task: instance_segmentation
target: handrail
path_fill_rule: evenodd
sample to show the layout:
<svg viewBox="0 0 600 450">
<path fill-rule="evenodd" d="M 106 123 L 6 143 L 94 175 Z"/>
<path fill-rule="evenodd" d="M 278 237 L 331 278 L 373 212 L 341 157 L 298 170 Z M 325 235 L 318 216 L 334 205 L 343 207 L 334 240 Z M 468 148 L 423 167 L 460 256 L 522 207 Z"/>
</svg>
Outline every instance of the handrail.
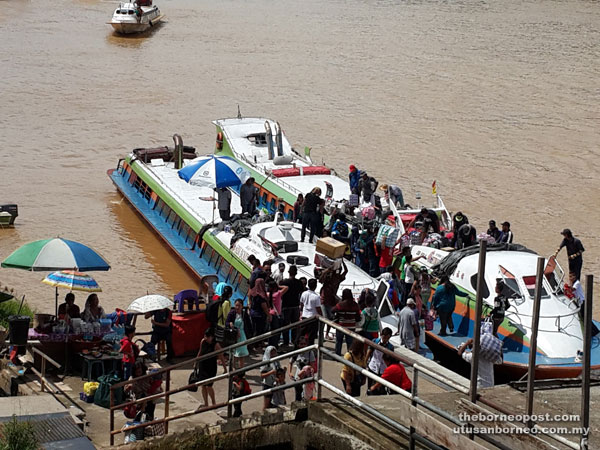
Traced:
<svg viewBox="0 0 600 450">
<path fill-rule="evenodd" d="M 409 400 L 413 407 L 421 406 L 436 416 L 431 416 L 433 420 L 444 420 L 458 426 L 466 425 L 459 418 L 430 402 L 419 397 L 417 389 L 419 374 L 428 376 L 449 388 L 465 394 L 469 394 L 469 389 L 450 379 L 444 377 L 423 366 L 414 360 L 389 350 L 354 332 L 319 316 L 315 316 L 247 340 L 159 370 L 132 380 L 128 380 L 111 386 L 110 395 L 110 446 L 114 445 L 114 436 L 122 432 L 161 423 L 165 423 L 165 433 L 168 433 L 168 423 L 175 420 L 219 408 L 227 407 L 230 418 L 232 405 L 279 391 L 314 382 L 317 386 L 317 399 L 321 400 L 321 386 L 347 401 L 359 407 L 376 418 L 409 437 L 412 446 L 417 441 L 429 448 L 441 448 L 416 430 L 413 424 L 410 429 L 376 409 L 349 395 L 325 381 L 322 376 L 322 364 L 324 356 L 341 363 L 384 386 L 391 391 L 400 395 Z M 291 351 L 271 358 L 270 362 L 280 361 L 311 350 L 316 350 L 319 363 L 317 373 L 311 377 L 262 390 L 237 398 L 232 398 L 231 384 L 233 375 L 262 367 L 266 364 L 262 360 L 239 369 L 233 369 L 233 350 L 238 347 L 261 341 L 290 329 L 303 327 L 314 322 L 319 322 L 318 343 Z M 383 379 L 379 376 L 345 359 L 324 347 L 324 325 L 329 326 L 413 368 L 413 387 L 410 393 Z M 187 390 L 223 379 L 229 379 L 229 385 L 227 401 L 170 416 L 167 405 L 170 396 Z M 229 369 L 219 375 L 170 390 L 170 371 L 217 356 L 229 352 Z M 120 429 L 114 429 L 114 412 L 130 405 L 140 404 L 165 397 L 165 414 L 163 418 Z M 166 391 L 117 405 L 114 404 L 114 390 L 152 376 L 167 373 Z M 506 445 L 483 433 L 475 435 L 483 440 L 502 449 L 509 449 Z M 541 434 L 565 443 L 556 436 L 542 433 L 540 429 Z M 480 400 L 492 407 L 496 407 L 486 401 L 480 395 Z"/>
</svg>

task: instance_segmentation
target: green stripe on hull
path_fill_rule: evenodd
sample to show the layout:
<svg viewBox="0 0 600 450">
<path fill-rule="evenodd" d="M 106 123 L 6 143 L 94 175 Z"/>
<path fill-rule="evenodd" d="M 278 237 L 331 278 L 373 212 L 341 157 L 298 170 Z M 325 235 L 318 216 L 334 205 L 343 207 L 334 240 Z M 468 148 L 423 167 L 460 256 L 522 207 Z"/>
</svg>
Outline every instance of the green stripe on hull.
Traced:
<svg viewBox="0 0 600 450">
<path fill-rule="evenodd" d="M 182 219 L 197 233 L 198 233 L 203 226 L 199 221 L 180 204 L 167 193 L 155 179 L 144 172 L 135 169 L 141 164 L 137 161 L 131 162 L 131 158 L 129 155 L 126 159 L 127 163 L 131 166 L 136 175 L 150 187 L 155 194 L 162 200 Z M 248 280 L 250 276 L 250 271 L 244 263 L 226 247 L 222 243 L 208 232 L 204 234 L 203 239 L 208 245 L 216 251 L 241 274 Z"/>
</svg>

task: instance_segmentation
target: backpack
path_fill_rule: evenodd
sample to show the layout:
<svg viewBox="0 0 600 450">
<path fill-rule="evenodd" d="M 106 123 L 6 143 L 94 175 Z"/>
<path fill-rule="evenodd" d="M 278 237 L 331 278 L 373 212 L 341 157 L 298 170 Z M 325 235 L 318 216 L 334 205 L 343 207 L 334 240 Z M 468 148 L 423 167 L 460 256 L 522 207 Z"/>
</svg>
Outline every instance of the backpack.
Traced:
<svg viewBox="0 0 600 450">
<path fill-rule="evenodd" d="M 94 395 L 94 403 L 99 406 L 106 408 L 110 408 L 110 390 L 111 386 L 122 381 L 115 371 L 113 371 L 106 375 L 103 375 L 98 378 L 99 385 Z M 114 405 L 118 405 L 123 402 L 124 392 L 122 387 L 115 390 L 114 395 Z"/>
<path fill-rule="evenodd" d="M 209 303 L 206 309 L 206 318 L 208 322 L 212 324 L 216 324 L 218 322 L 219 318 L 219 312 L 221 307 L 223 303 L 223 300 L 219 300 L 217 301 L 213 301 Z"/>
</svg>

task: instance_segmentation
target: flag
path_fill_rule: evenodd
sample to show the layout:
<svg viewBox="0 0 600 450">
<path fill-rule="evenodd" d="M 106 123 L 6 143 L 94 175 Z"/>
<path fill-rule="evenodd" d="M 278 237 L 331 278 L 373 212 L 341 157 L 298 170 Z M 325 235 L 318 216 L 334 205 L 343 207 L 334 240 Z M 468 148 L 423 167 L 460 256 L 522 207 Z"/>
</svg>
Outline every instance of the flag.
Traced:
<svg viewBox="0 0 600 450">
<path fill-rule="evenodd" d="M 432 194 L 435 195 L 437 194 L 437 190 L 436 181 L 434 180 L 432 184 Z"/>
</svg>

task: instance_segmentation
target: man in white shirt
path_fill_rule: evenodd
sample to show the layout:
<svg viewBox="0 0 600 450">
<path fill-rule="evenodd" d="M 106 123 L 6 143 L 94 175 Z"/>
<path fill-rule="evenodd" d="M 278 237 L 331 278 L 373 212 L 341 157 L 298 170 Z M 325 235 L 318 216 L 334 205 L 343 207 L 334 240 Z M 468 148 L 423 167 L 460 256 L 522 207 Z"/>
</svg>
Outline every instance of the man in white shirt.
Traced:
<svg viewBox="0 0 600 450">
<path fill-rule="evenodd" d="M 271 276 L 275 282 L 279 284 L 284 278 L 285 267 L 285 263 L 279 263 L 278 265 L 278 269 L 274 272 L 273 272 Z"/>
<path fill-rule="evenodd" d="M 313 278 L 308 281 L 308 290 L 302 293 L 300 299 L 301 319 L 303 320 L 322 315 L 321 302 L 321 298 L 319 294 L 315 292 L 317 285 L 317 280 Z M 308 346 L 313 344 L 318 332 L 318 322 L 313 322 L 302 327 L 299 336 L 308 335 Z"/>
</svg>

